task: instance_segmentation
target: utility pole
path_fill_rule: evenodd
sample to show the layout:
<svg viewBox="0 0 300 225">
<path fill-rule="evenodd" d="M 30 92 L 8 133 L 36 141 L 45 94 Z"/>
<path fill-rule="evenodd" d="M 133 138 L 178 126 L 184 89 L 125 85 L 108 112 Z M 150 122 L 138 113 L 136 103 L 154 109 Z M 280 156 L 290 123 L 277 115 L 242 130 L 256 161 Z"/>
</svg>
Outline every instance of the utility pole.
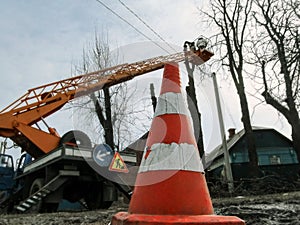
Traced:
<svg viewBox="0 0 300 225">
<path fill-rule="evenodd" d="M 216 74 L 214 73 L 212 73 L 213 82 L 214 86 L 215 95 L 217 108 L 219 121 L 220 126 L 220 130 L 222 139 L 222 143 L 224 154 L 224 158 L 225 164 L 224 162 L 225 170 L 225 174 L 228 185 L 229 194 L 230 193 L 232 193 L 234 189 L 234 186 L 232 172 L 229 158 L 229 154 L 227 146 L 226 136 L 225 134 L 224 123 L 223 119 L 219 93 L 217 83 Z"/>
</svg>

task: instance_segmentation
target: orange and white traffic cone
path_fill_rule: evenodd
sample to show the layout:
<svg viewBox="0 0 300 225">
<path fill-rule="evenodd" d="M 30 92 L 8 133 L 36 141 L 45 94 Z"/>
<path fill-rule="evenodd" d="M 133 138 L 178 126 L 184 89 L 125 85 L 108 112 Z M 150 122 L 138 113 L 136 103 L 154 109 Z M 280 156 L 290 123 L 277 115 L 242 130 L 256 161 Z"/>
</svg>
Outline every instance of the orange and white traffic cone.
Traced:
<svg viewBox="0 0 300 225">
<path fill-rule="evenodd" d="M 192 130 L 187 107 L 185 103 L 181 92 L 179 71 L 178 64 L 165 64 L 161 92 L 158 101 L 153 121 L 152 122 L 143 157 L 137 176 L 133 195 L 130 203 L 128 212 L 120 212 L 113 216 L 112 221 L 112 225 L 148 225 L 157 224 L 161 225 L 168 224 L 189 224 L 198 225 L 202 224 L 245 225 L 244 221 L 234 216 L 221 216 L 215 215 L 205 179 L 203 166 L 201 162 L 195 138 Z"/>
</svg>

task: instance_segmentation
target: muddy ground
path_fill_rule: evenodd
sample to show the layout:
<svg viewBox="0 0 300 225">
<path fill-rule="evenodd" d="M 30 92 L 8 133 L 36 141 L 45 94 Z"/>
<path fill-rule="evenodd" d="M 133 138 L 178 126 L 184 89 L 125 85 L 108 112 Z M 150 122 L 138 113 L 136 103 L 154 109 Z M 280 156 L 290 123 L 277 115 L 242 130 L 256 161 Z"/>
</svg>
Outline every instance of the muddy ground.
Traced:
<svg viewBox="0 0 300 225">
<path fill-rule="evenodd" d="M 219 215 L 233 215 L 245 220 L 247 225 L 253 224 L 266 225 L 275 225 L 279 224 L 300 225 L 300 192 L 290 192 L 288 193 L 284 193 L 260 196 L 251 196 L 243 197 L 243 196 L 228 198 L 214 198 L 212 199 L 214 207 L 215 213 Z M 108 225 L 111 220 L 111 218 L 116 212 L 123 211 L 127 211 L 128 205 L 120 200 L 112 205 L 110 209 L 106 210 L 75 212 L 63 212 L 40 214 L 21 214 L 1 215 L 0 220 L 0 225 L 32 225 L 30 224 L 39 225 L 62 225 L 76 224 L 84 225 L 88 224 L 101 225 Z"/>
</svg>

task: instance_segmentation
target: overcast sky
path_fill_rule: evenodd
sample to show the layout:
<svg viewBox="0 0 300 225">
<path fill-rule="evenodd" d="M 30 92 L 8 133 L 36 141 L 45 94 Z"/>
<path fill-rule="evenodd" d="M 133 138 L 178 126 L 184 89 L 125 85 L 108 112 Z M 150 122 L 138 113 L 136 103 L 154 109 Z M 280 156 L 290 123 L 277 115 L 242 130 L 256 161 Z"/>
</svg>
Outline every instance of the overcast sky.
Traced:
<svg viewBox="0 0 300 225">
<path fill-rule="evenodd" d="M 25 93 L 28 89 L 51 82 L 70 77 L 72 64 L 80 61 L 83 47 L 93 39 L 95 31 L 107 30 L 110 40 L 118 46 L 125 46 L 143 42 L 149 42 L 145 36 L 149 37 L 153 40 L 160 41 L 148 28 L 135 17 L 117 0 L 110 1 L 106 0 L 101 1 L 136 28 L 140 33 L 95 0 L 58 0 L 52 1 L 30 0 L 0 0 L 1 4 L 0 23 L 0 77 L 1 93 L 0 108 L 4 108 Z M 182 47 L 184 40 L 193 40 L 200 35 L 206 35 L 204 27 L 201 23 L 197 7 L 203 7 L 205 1 L 195 0 L 143 0 L 139 1 L 127 0 L 122 0 L 125 4 L 149 25 L 170 44 Z M 220 80 L 220 90 L 224 105 L 225 128 L 235 127 L 239 130 L 242 129 L 238 101 L 233 85 Z M 199 90 L 203 102 L 200 108 L 205 112 L 202 118 L 205 122 L 204 126 L 206 130 L 205 139 L 206 145 L 211 142 L 213 136 L 219 135 L 216 125 L 217 118 L 213 112 L 215 105 L 212 88 L 209 85 Z M 269 107 L 259 106 L 255 111 L 253 118 L 253 125 L 260 126 L 274 127 L 289 137 L 290 133 L 289 126 L 284 122 L 279 121 L 275 112 Z M 69 121 L 64 124 L 50 124 L 63 133 L 69 128 Z M 250 100 L 250 112 L 253 113 L 253 107 L 256 103 Z M 142 60 L 153 55 L 149 51 Z M 216 145 L 218 141 L 210 144 L 210 148 Z"/>
</svg>

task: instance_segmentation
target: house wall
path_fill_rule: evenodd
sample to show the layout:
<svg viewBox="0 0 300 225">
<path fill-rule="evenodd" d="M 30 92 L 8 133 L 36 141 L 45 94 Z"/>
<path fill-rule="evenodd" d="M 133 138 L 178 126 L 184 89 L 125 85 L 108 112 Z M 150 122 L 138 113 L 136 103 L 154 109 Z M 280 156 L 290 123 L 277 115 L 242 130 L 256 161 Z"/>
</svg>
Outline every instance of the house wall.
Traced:
<svg viewBox="0 0 300 225">
<path fill-rule="evenodd" d="M 254 132 L 259 162 L 259 166 L 262 172 L 262 175 L 267 175 L 274 174 L 285 177 L 289 177 L 293 179 L 297 179 L 300 174 L 300 166 L 298 162 L 296 153 L 292 146 L 292 142 L 280 134 L 273 130 L 255 130 Z M 231 164 L 234 180 L 239 180 L 245 178 L 249 178 L 249 170 L 251 170 L 249 163 L 248 153 L 246 143 L 245 136 L 243 136 L 234 146 L 230 148 L 230 158 Z M 219 160 L 224 160 L 220 157 L 214 160 L 212 170 L 207 171 L 208 178 L 213 180 L 218 179 L 224 179 L 224 174 L 223 167 L 222 163 L 215 164 Z"/>
<path fill-rule="evenodd" d="M 292 146 L 292 143 L 287 139 L 276 132 L 271 130 L 261 130 L 257 131 L 254 131 L 256 141 L 256 145 L 259 163 L 259 165 L 267 165 L 288 164 L 294 164 L 298 163 L 296 153 Z M 230 151 L 231 163 L 244 163 L 249 162 L 248 154 L 245 137 L 242 137 Z"/>
</svg>

